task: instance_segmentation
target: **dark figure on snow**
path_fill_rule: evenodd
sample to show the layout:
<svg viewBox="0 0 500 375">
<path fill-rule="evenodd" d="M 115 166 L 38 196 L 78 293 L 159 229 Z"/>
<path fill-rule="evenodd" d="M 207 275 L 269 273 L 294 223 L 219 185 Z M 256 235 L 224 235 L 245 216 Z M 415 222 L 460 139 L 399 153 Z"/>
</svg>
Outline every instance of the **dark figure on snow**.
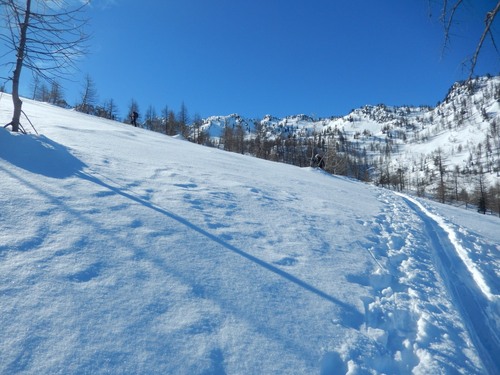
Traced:
<svg viewBox="0 0 500 375">
<path fill-rule="evenodd" d="M 137 119 L 139 115 L 138 114 L 136 111 L 133 111 L 131 115 L 130 114 L 131 119 L 131 123 L 136 127 L 137 127 Z"/>
<path fill-rule="evenodd" d="M 323 169 L 325 168 L 325 161 L 323 156 L 319 154 L 317 154 L 312 158 L 311 162 L 311 166 L 316 167 Z"/>
</svg>

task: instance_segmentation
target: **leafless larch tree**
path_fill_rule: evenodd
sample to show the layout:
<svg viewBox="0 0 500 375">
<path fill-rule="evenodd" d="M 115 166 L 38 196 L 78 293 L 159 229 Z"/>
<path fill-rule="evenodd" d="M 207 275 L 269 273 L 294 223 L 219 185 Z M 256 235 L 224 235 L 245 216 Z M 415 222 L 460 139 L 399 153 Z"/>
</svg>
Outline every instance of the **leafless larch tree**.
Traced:
<svg viewBox="0 0 500 375">
<path fill-rule="evenodd" d="M 83 17 L 84 12 L 90 1 L 70 0 L 0 0 L 1 13 L 4 18 L 4 27 L 6 31 L 0 34 L 0 39 L 7 47 L 12 56 L 12 61 L 6 64 L 11 75 L 8 79 L 12 81 L 12 96 L 14 107 L 12 120 L 9 124 L 14 132 L 19 131 L 22 108 L 22 102 L 19 96 L 19 87 L 23 68 L 31 71 L 33 75 L 38 76 L 50 82 L 56 78 L 60 78 L 71 72 L 77 59 L 85 53 L 88 36 L 84 30 L 88 20 Z"/>
</svg>

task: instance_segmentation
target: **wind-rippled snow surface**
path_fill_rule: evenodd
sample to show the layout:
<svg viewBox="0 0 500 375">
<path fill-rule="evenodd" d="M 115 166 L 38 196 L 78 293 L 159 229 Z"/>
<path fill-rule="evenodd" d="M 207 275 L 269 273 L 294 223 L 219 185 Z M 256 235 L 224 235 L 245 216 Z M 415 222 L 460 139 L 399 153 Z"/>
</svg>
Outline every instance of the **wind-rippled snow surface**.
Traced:
<svg viewBox="0 0 500 375">
<path fill-rule="evenodd" d="M 309 168 L 303 169 L 212 149 L 121 124 L 26 100 L 23 108 L 41 135 L 19 135 L 0 128 L 0 374 L 373 374 L 480 374 L 500 372 L 499 325 L 500 219 L 401 195 Z M 4 94 L 0 103 L 0 120 L 9 122 L 11 112 L 10 97 Z"/>
</svg>

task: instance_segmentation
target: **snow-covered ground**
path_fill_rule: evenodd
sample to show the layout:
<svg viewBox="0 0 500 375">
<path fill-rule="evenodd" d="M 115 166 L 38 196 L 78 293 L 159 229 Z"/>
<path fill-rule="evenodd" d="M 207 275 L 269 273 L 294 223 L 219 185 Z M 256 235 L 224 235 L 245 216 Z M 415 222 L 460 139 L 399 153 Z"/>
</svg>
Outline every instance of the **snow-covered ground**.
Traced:
<svg viewBox="0 0 500 375">
<path fill-rule="evenodd" d="M 309 168 L 303 169 L 203 147 L 155 133 L 26 100 L 24 109 L 41 135 L 19 135 L 0 128 L 0 374 L 251 374 L 496 374 L 500 372 L 500 219 L 402 195 Z M 8 123 L 11 115 L 10 96 L 3 94 L 0 103 L 0 121 Z"/>
</svg>

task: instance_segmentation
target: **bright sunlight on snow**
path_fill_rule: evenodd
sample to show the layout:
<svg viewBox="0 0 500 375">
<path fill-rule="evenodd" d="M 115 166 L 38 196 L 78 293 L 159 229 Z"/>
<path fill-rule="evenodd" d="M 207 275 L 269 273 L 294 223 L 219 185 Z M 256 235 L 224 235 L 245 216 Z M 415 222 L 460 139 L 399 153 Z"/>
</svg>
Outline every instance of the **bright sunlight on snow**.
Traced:
<svg viewBox="0 0 500 375">
<path fill-rule="evenodd" d="M 313 169 L 280 164 L 205 147 L 133 127 L 26 100 L 23 108 L 40 134 L 20 135 L 0 128 L 0 374 L 246 374 L 494 374 L 500 372 L 500 259 L 500 219 L 403 195 Z M 9 122 L 12 108 L 9 96 L 4 94 L 0 104 L 0 121 Z"/>
</svg>

